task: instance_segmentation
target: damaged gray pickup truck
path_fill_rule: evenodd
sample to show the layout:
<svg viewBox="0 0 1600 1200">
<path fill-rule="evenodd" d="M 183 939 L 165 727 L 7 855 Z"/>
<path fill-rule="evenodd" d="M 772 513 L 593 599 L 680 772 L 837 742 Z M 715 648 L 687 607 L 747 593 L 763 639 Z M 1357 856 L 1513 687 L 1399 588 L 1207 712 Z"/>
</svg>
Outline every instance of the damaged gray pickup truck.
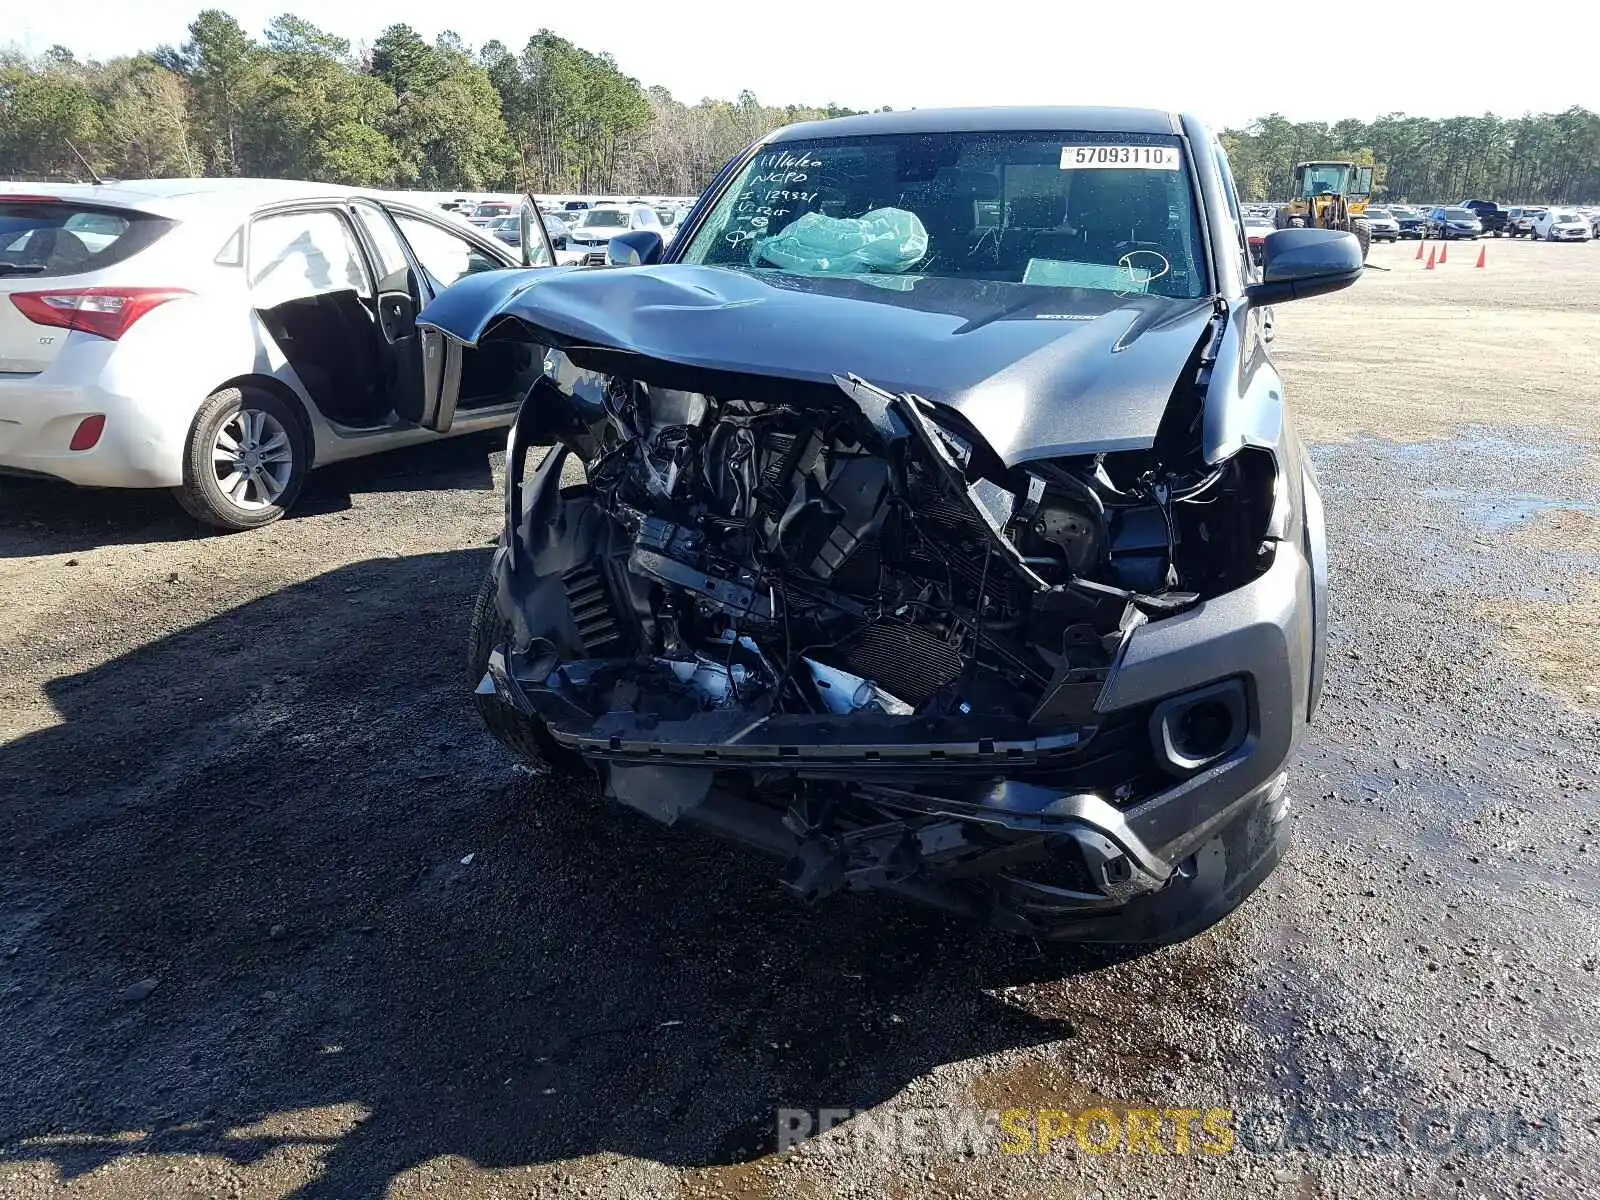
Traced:
<svg viewBox="0 0 1600 1200">
<path fill-rule="evenodd" d="M 480 273 L 445 291 L 420 317 L 428 381 L 424 423 L 448 427 L 462 382 L 523 399 L 508 441 L 506 529 L 473 614 L 470 665 L 486 725 L 510 750 L 559 772 L 593 771 L 608 796 L 665 823 L 693 823 L 776 853 L 782 882 L 809 901 L 846 888 L 883 888 L 1034 937 L 1158 944 L 1191 936 L 1233 910 L 1277 864 L 1288 842 L 1286 763 L 1319 698 L 1327 606 L 1322 504 L 1266 348 L 1266 306 L 1345 287 L 1361 275 L 1361 251 L 1351 235 L 1307 228 L 1274 232 L 1253 269 L 1224 152 L 1194 118 L 1138 109 L 994 109 L 876 114 L 787 127 L 753 144 L 719 173 L 666 253 L 653 233 L 620 234 L 603 269 Z"/>
</svg>

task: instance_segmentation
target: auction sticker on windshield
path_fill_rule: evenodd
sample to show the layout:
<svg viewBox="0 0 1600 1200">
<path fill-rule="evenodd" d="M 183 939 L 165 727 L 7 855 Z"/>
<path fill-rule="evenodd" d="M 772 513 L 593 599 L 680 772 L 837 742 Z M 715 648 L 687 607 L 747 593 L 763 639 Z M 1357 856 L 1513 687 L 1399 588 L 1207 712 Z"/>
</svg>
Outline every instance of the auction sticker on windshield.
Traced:
<svg viewBox="0 0 1600 1200">
<path fill-rule="evenodd" d="M 1060 165 L 1061 170 L 1102 169 L 1124 169 L 1179 170 L 1181 166 L 1181 156 L 1178 147 L 1151 145 L 1122 145 L 1094 144 L 1090 145 L 1070 145 L 1062 147 Z"/>
</svg>

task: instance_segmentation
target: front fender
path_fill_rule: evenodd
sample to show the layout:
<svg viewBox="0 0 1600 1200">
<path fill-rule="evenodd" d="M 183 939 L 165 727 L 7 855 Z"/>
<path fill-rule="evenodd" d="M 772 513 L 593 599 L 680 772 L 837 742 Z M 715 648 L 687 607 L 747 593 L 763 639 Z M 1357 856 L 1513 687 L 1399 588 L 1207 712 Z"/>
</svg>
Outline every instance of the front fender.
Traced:
<svg viewBox="0 0 1600 1200">
<path fill-rule="evenodd" d="M 1282 381 L 1253 325 L 1254 314 L 1250 305 L 1231 305 L 1228 315 L 1229 327 L 1220 344 L 1204 403 L 1202 449 L 1205 461 L 1215 465 L 1247 446 L 1276 450 L 1284 437 L 1284 403 Z"/>
</svg>

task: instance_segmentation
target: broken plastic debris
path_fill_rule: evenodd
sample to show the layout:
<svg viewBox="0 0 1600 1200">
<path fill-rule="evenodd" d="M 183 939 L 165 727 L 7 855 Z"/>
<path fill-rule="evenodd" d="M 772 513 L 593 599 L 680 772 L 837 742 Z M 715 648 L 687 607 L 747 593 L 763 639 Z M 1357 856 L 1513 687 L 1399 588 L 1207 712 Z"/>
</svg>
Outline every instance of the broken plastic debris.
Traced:
<svg viewBox="0 0 1600 1200">
<path fill-rule="evenodd" d="M 471 865 L 475 856 L 475 852 L 473 853 L 469 853 L 462 857 L 460 860 L 461 865 L 466 866 Z"/>
<path fill-rule="evenodd" d="M 915 213 L 895 208 L 879 208 L 856 218 L 834 218 L 815 212 L 806 213 L 786 226 L 779 234 L 758 242 L 754 259 L 798 273 L 847 274 L 874 270 L 894 273 L 903 272 L 926 255 L 928 243 L 927 231 Z"/>
</svg>

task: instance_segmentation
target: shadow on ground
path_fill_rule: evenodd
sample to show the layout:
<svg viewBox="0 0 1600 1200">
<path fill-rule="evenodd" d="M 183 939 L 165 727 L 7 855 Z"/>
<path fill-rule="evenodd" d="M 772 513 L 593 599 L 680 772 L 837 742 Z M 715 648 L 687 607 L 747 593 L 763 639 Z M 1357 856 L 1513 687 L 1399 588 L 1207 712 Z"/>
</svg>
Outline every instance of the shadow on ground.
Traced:
<svg viewBox="0 0 1600 1200">
<path fill-rule="evenodd" d="M 808 911 L 778 892 L 773 863 L 697 835 L 657 828 L 575 789 L 514 773 L 472 713 L 464 667 L 465 620 L 487 550 L 355 563 L 48 686 L 61 723 L 0 748 L 5 880 L 0 889 L 0 1147 L 10 1160 L 49 1158 L 69 1178 L 136 1149 L 253 1160 L 296 1138 L 231 1132 L 274 1115 L 343 1104 L 368 1115 L 328 1144 L 324 1171 L 299 1196 L 376 1195 L 398 1171 L 445 1154 L 490 1166 L 535 1163 L 606 1150 L 682 1165 L 739 1162 L 768 1149 L 777 1106 L 863 1107 L 883 1101 L 936 1065 L 1065 1035 L 1062 1025 L 1014 1010 L 990 990 L 1039 970 L 1033 949 L 873 897 L 848 897 Z"/>
<path fill-rule="evenodd" d="M 50 479 L 0 475 L 0 558 L 80 551 L 105 546 L 141 544 L 217 536 L 216 532 L 187 515 L 165 489 L 83 489 Z M 504 431 L 492 431 L 417 446 L 332 465 L 313 472 L 288 520 L 346 510 L 361 496 L 376 493 L 419 490 L 488 490 L 494 485 L 489 457 L 504 447 Z"/>
</svg>

